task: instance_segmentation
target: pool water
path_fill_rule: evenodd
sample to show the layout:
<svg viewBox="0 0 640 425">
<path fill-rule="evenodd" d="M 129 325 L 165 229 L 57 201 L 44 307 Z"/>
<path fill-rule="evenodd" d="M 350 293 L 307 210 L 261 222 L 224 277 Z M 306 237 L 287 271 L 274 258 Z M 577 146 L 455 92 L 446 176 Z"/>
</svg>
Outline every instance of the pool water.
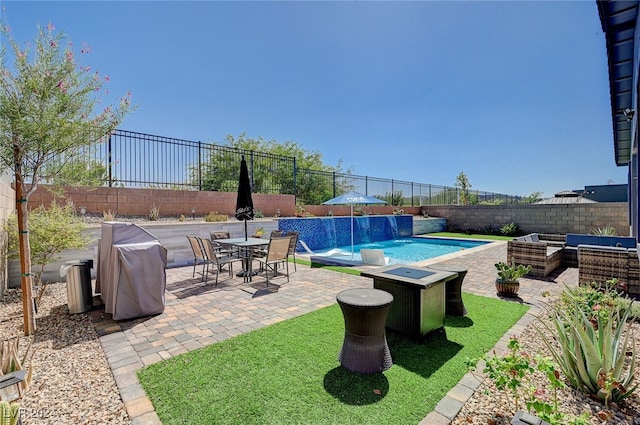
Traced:
<svg viewBox="0 0 640 425">
<path fill-rule="evenodd" d="M 422 238 L 403 238 L 355 245 L 354 244 L 352 257 L 351 245 L 314 252 L 320 256 L 330 256 L 331 258 L 356 261 L 361 261 L 360 249 L 383 249 L 385 257 L 389 257 L 389 264 L 406 264 L 413 263 L 471 248 L 477 247 L 489 243 L 485 241 L 460 240 L 456 239 Z"/>
</svg>

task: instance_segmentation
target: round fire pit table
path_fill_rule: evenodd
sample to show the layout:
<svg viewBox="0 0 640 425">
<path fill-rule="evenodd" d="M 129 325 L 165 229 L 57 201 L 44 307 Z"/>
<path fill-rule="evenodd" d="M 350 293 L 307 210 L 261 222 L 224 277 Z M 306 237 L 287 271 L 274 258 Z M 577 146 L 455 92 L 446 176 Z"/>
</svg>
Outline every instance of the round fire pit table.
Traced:
<svg viewBox="0 0 640 425">
<path fill-rule="evenodd" d="M 445 284 L 445 292 L 446 306 L 445 315 L 462 316 L 467 315 L 467 310 L 462 301 L 461 288 L 464 279 L 469 269 L 460 266 L 450 265 L 440 265 L 436 264 L 427 266 L 427 267 L 435 270 L 453 272 L 458 273 L 458 277 L 448 281 Z"/>
<path fill-rule="evenodd" d="M 389 369 L 393 364 L 390 352 L 386 341 L 385 328 L 386 318 L 393 300 L 393 296 L 385 291 L 370 288 L 347 289 L 337 294 L 337 301 L 343 313 L 345 324 L 345 335 L 343 345 L 338 356 L 338 360 L 342 366 L 351 371 L 368 374 L 378 373 Z"/>
</svg>

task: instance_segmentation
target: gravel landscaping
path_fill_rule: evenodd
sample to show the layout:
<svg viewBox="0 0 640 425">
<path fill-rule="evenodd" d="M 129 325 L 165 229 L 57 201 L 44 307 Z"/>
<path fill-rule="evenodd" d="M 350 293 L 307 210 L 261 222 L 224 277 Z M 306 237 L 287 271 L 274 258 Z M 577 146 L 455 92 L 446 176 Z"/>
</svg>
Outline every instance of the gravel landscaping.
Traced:
<svg viewBox="0 0 640 425">
<path fill-rule="evenodd" d="M 612 403 L 607 410 L 602 402 L 594 400 L 580 392 L 569 388 L 559 391 L 557 396 L 560 404 L 559 411 L 565 414 L 567 419 L 576 418 L 584 412 L 588 413 L 590 417 L 589 424 L 606 424 L 635 425 L 640 424 L 640 390 L 636 390 L 633 395 L 626 399 L 624 403 L 618 404 Z M 498 391 L 490 379 L 485 379 L 454 420 L 452 425 L 462 425 L 469 424 L 508 425 L 515 413 L 514 402 L 509 393 Z M 517 337 L 522 349 L 533 356 L 537 353 L 549 353 L 548 348 L 544 345 L 543 340 L 534 327 L 535 323 L 528 326 L 522 334 Z M 533 387 L 549 402 L 552 398 L 551 388 L 546 377 L 537 376 L 533 381 Z M 640 359 L 636 359 L 635 383 L 640 382 Z M 640 327 L 639 323 L 633 323 L 632 327 L 636 342 L 640 332 Z M 522 403 L 519 410 L 526 410 Z"/>
<path fill-rule="evenodd" d="M 22 422 L 26 425 L 65 424 L 126 424 L 130 422 L 93 325 L 88 314 L 69 315 L 67 305 L 66 283 L 49 284 L 40 303 L 36 317 L 36 330 L 31 349 L 33 353 L 33 378 L 31 386 L 21 401 Z M 0 301 L 0 334 L 3 339 L 19 336 L 21 350 L 26 349 L 30 338 L 24 337 L 23 326 L 21 293 L 19 289 L 9 289 Z"/>
</svg>

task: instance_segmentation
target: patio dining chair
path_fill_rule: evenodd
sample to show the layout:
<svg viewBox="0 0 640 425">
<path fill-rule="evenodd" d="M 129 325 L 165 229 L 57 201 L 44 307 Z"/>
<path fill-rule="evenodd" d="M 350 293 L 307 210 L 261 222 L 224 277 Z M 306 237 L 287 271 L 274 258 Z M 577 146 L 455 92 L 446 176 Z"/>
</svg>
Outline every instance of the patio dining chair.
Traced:
<svg viewBox="0 0 640 425">
<path fill-rule="evenodd" d="M 210 231 L 210 240 L 214 242 L 214 246 L 218 247 L 218 250 L 229 255 L 233 255 L 237 254 L 236 250 L 230 247 L 224 247 L 214 241 L 218 239 L 230 239 L 230 232 L 227 230 L 219 230 L 217 231 Z"/>
<path fill-rule="evenodd" d="M 267 252 L 267 248 L 260 248 L 253 251 L 254 258 L 255 257 L 262 257 L 266 256 Z M 284 231 L 280 230 L 272 230 L 270 234 L 270 239 L 277 238 L 282 238 L 284 235 Z"/>
<path fill-rule="evenodd" d="M 274 277 L 278 275 L 278 265 L 282 264 L 286 270 L 287 283 L 289 280 L 288 257 L 289 253 L 290 237 L 284 237 L 282 238 L 271 238 L 265 256 L 255 258 L 265 270 L 265 276 L 267 283 L 267 287 L 269 284 L 269 272 L 272 271 Z"/>
<path fill-rule="evenodd" d="M 202 263 L 202 272 L 200 273 L 203 281 L 205 278 L 206 269 L 208 266 L 208 259 L 206 255 L 200 238 L 196 236 L 186 235 L 188 240 L 194 256 L 193 272 L 192 277 L 195 277 L 196 271 L 196 267 Z"/>
<path fill-rule="evenodd" d="M 289 255 L 293 257 L 294 269 L 294 271 L 297 271 L 296 259 L 295 257 L 297 244 L 299 235 L 299 231 L 287 231 L 286 234 L 287 237 L 290 237 L 289 254 Z"/>
<path fill-rule="evenodd" d="M 199 238 L 204 250 L 204 252 L 207 258 L 207 269 L 205 277 L 205 284 L 208 280 L 208 275 L 212 270 L 209 268 L 215 269 L 216 276 L 215 285 L 217 287 L 219 275 L 224 265 L 228 265 L 229 278 L 233 278 L 233 263 L 236 262 L 243 261 L 243 258 L 236 255 L 221 254 L 221 253 L 210 239 L 203 238 Z"/>
<path fill-rule="evenodd" d="M 229 239 L 230 237 L 230 232 L 227 230 L 221 230 L 219 231 L 210 231 L 210 236 L 211 240 L 220 239 Z"/>
</svg>

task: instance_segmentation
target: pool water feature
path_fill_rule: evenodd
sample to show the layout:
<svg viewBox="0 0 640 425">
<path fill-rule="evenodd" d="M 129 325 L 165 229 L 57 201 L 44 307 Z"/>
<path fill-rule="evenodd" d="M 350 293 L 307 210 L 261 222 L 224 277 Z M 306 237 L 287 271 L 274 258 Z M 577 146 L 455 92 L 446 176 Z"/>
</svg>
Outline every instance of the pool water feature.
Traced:
<svg viewBox="0 0 640 425">
<path fill-rule="evenodd" d="M 389 258 L 389 264 L 407 264 L 414 263 L 440 256 L 484 245 L 490 242 L 459 239 L 431 238 L 409 237 L 354 245 L 352 257 L 351 245 L 317 251 L 314 251 L 317 257 L 328 257 L 333 260 L 343 260 L 347 262 L 361 262 L 360 249 L 380 249 L 384 251 L 384 256 Z"/>
<path fill-rule="evenodd" d="M 278 229 L 285 231 L 297 231 L 299 235 L 299 240 L 303 241 L 312 251 L 318 251 L 347 246 L 351 247 L 351 237 L 353 228 L 353 244 L 370 243 L 413 236 L 413 215 L 372 215 L 370 216 L 358 216 L 352 217 L 348 216 L 332 217 L 284 218 L 278 220 Z M 297 249 L 298 253 L 305 251 L 299 243 Z"/>
</svg>

